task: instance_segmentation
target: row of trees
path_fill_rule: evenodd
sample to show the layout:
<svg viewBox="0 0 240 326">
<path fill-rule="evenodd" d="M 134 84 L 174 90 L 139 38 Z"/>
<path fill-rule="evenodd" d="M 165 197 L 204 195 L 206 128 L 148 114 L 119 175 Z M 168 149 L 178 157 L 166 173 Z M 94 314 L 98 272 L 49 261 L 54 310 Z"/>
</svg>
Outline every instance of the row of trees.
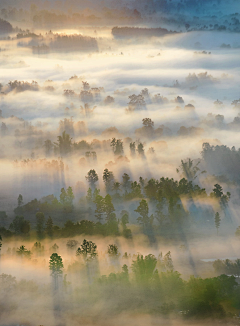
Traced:
<svg viewBox="0 0 240 326">
<path fill-rule="evenodd" d="M 100 194 L 100 190 L 95 187 L 98 180 L 98 175 L 94 169 L 89 171 L 86 177 L 90 186 L 88 190 L 86 198 L 82 198 L 81 202 L 90 209 L 89 213 L 91 217 L 95 216 L 96 222 L 84 220 L 75 224 L 71 221 L 67 221 L 63 229 L 52 225 L 54 224 L 50 216 L 45 224 L 45 214 L 61 212 L 68 213 L 72 213 L 74 208 L 73 204 L 74 196 L 71 186 L 66 189 L 62 188 L 59 200 L 52 195 L 45 197 L 44 201 L 36 199 L 24 205 L 21 193 L 18 198 L 18 207 L 14 210 L 17 215 L 11 224 L 9 228 L 17 234 L 28 234 L 30 230 L 30 222 L 23 217 L 23 213 L 36 213 L 36 227 L 37 235 L 39 239 L 43 236 L 51 236 L 55 235 L 59 236 L 67 234 L 71 231 L 75 234 L 80 234 L 87 232 L 86 234 L 120 234 L 119 227 L 120 225 L 122 234 L 127 238 L 131 238 L 131 231 L 126 226 L 129 221 L 129 214 L 127 211 L 117 212 L 115 207 L 124 202 L 131 200 L 138 201 L 138 205 L 134 211 L 138 214 L 137 221 L 145 231 L 152 229 L 154 220 L 158 222 L 161 227 L 182 225 L 189 221 L 190 212 L 183 207 L 183 199 L 188 201 L 193 206 L 195 198 L 208 199 L 214 199 L 219 208 L 225 213 L 230 197 L 230 192 L 224 193 L 222 187 L 216 183 L 209 197 L 204 189 L 193 183 L 196 177 L 198 169 L 195 169 L 193 174 L 188 171 L 185 165 L 183 171 L 192 181 L 183 178 L 179 181 L 167 178 L 161 178 L 160 180 L 152 179 L 148 180 L 140 177 L 139 182 L 130 180 L 130 176 L 124 172 L 122 179 L 122 183 L 116 181 L 112 172 L 105 168 L 103 175 L 103 179 L 107 193 L 105 197 Z M 216 212 L 214 221 L 218 232 L 221 220 L 219 212 Z"/>
<path fill-rule="evenodd" d="M 118 302 L 118 304 L 122 304 L 121 297 L 130 302 L 135 294 L 140 291 L 141 295 L 141 307 L 150 312 L 153 307 L 153 302 L 149 302 L 150 297 L 155 299 L 160 304 L 159 311 L 162 315 L 167 315 L 179 312 L 186 317 L 196 317 L 200 318 L 207 317 L 224 318 L 226 313 L 222 302 L 239 302 L 239 286 L 234 276 L 221 275 L 217 277 L 205 279 L 191 276 L 187 281 L 183 280 L 178 272 L 174 270 L 170 251 L 163 258 L 161 254 L 158 258 L 151 254 L 144 256 L 139 253 L 132 262 L 131 267 L 132 274 L 130 276 L 128 264 L 123 264 L 121 272 L 100 276 L 98 271 L 95 275 L 95 279 L 90 287 L 90 291 L 94 290 L 95 296 L 100 291 L 101 300 L 107 298 Z M 97 247 L 95 243 L 84 239 L 83 243 L 77 250 L 77 256 L 81 256 L 86 265 L 87 273 L 90 273 L 90 267 L 97 259 Z M 50 256 L 49 265 L 54 284 L 58 286 L 59 278 L 63 273 L 64 267 L 62 257 L 55 253 Z M 118 249 L 116 245 L 108 245 L 108 255 L 118 257 Z M 218 261 L 213 264 L 217 265 Z"/>
<path fill-rule="evenodd" d="M 30 212 L 34 212 L 38 211 L 43 212 L 57 212 L 61 211 L 66 212 L 71 212 L 73 208 L 73 202 L 75 197 L 73 193 L 72 187 L 69 186 L 65 191 L 65 188 L 61 188 L 61 192 L 59 197 L 59 201 L 54 195 L 45 196 L 43 201 L 35 199 L 25 204 L 24 205 L 23 198 L 23 197 L 20 193 L 17 200 L 18 206 L 14 209 L 14 213 L 19 215 Z"/>
</svg>

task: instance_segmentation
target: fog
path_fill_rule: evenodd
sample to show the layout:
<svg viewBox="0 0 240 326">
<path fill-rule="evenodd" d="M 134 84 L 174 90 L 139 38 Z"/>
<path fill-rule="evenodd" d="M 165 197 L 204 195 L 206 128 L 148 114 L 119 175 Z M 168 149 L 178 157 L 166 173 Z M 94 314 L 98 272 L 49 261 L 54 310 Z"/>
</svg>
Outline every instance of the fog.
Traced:
<svg viewBox="0 0 240 326">
<path fill-rule="evenodd" d="M 239 72 L 240 38 L 239 7 L 237 2 L 209 1 L 87 1 L 2 1 L 0 7 L 0 182 L 0 325 L 147 325 L 190 325 L 217 324 L 234 325 L 238 323 L 240 311 L 239 290 L 240 264 L 239 255 L 240 219 L 239 210 L 240 188 L 240 142 L 239 131 L 240 121 Z"/>
</svg>

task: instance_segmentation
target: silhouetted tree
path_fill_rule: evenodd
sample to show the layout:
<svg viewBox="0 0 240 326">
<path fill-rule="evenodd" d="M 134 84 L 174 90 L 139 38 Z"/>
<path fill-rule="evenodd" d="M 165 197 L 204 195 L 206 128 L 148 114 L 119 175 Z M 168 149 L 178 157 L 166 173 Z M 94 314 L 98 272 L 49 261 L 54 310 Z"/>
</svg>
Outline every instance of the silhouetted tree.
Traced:
<svg viewBox="0 0 240 326">
<path fill-rule="evenodd" d="M 136 212 L 140 215 L 137 219 L 138 223 L 144 227 L 145 228 L 147 228 L 152 225 L 154 218 L 152 214 L 149 218 L 149 209 L 148 204 L 146 200 L 142 199 L 139 205 L 135 211 Z"/>
<path fill-rule="evenodd" d="M 193 181 L 200 175 L 204 173 L 206 173 L 206 171 L 200 171 L 200 168 L 197 166 L 201 163 L 200 162 L 199 160 L 194 166 L 193 160 L 191 160 L 190 158 L 186 160 L 185 161 L 181 160 L 181 164 L 177 170 L 176 168 L 177 173 L 180 173 L 181 170 L 182 174 L 182 177 L 187 179 L 189 181 Z"/>
<path fill-rule="evenodd" d="M 143 126 L 150 129 L 153 129 L 154 125 L 154 122 L 149 118 L 146 118 L 142 119 Z"/>
<path fill-rule="evenodd" d="M 81 256 L 86 260 L 96 258 L 97 254 L 97 246 L 94 242 L 90 241 L 88 241 L 85 239 L 84 238 L 83 242 L 79 248 L 77 249 L 76 254 L 77 256 Z"/>
<path fill-rule="evenodd" d="M 23 196 L 20 194 L 19 193 L 18 200 L 18 207 L 22 206 L 23 204 Z"/>
<path fill-rule="evenodd" d="M 144 145 L 141 143 L 139 143 L 137 149 L 139 155 L 144 156 Z"/>
<path fill-rule="evenodd" d="M 63 269 L 64 267 L 62 259 L 57 253 L 53 253 L 50 257 L 49 264 L 49 268 L 51 272 L 51 276 L 53 277 L 54 281 L 54 289 L 57 290 L 58 288 L 58 279 L 63 273 Z"/>
<path fill-rule="evenodd" d="M 111 145 L 112 149 L 113 149 L 114 155 L 122 155 L 124 151 L 123 150 L 123 143 L 121 139 L 119 139 L 113 138 L 110 145 Z"/>
<path fill-rule="evenodd" d="M 138 255 L 136 260 L 133 261 L 132 264 L 131 268 L 137 281 L 141 283 L 150 281 L 153 277 L 154 272 L 156 267 L 157 261 L 156 257 L 154 255 L 150 254 L 144 257 L 143 259 L 143 255 Z"/>
<path fill-rule="evenodd" d="M 130 145 L 130 151 L 132 156 L 135 156 L 136 151 L 136 147 L 135 142 L 131 142 Z"/>
<path fill-rule="evenodd" d="M 222 207 L 223 208 L 225 208 L 226 207 L 231 196 L 230 192 L 227 192 L 225 195 L 223 192 L 223 188 L 219 184 L 215 184 L 214 187 L 213 191 L 214 192 L 210 193 L 210 197 L 215 198 L 217 199 Z"/>
<path fill-rule="evenodd" d="M 23 216 L 16 216 L 13 221 L 10 225 L 10 229 L 15 230 L 13 231 L 17 234 L 22 234 L 20 233 L 27 234 L 28 234 L 30 230 L 30 222 L 26 220 L 25 219 Z"/>
<path fill-rule="evenodd" d="M 68 247 L 66 248 L 73 249 L 77 246 L 79 242 L 76 240 L 68 240 L 66 246 Z"/>
<path fill-rule="evenodd" d="M 96 204 L 95 215 L 99 223 L 101 223 L 102 218 L 103 220 L 103 215 L 105 211 L 105 203 L 104 199 L 101 195 L 97 195 L 94 200 L 93 202 Z"/>
<path fill-rule="evenodd" d="M 106 220 L 109 221 L 110 221 L 113 216 L 112 215 L 112 214 L 115 210 L 114 205 L 113 205 L 111 196 L 108 194 L 107 194 L 104 199 L 104 211 L 106 214 Z"/>
<path fill-rule="evenodd" d="M 31 256 L 31 251 L 26 249 L 24 245 L 23 245 L 19 247 L 16 252 L 17 254 L 18 255 L 22 257 L 30 258 Z"/>
<path fill-rule="evenodd" d="M 118 256 L 119 252 L 118 254 L 118 249 L 117 245 L 113 244 L 110 244 L 108 247 L 108 255 L 112 257 L 114 257 Z"/>
<path fill-rule="evenodd" d="M 218 236 L 218 231 L 219 229 L 221 220 L 220 215 L 217 211 L 215 215 L 215 221 L 214 219 L 215 223 L 215 226 L 217 230 L 217 234 Z"/>
<path fill-rule="evenodd" d="M 112 191 L 113 189 L 116 193 L 117 195 L 120 190 L 121 185 L 119 181 L 118 183 L 117 181 L 113 183 Z"/>
<path fill-rule="evenodd" d="M 65 155 L 69 153 L 70 153 L 72 144 L 72 139 L 69 134 L 65 133 L 67 132 L 65 130 L 60 137 L 59 135 L 57 138 L 57 142 L 54 143 L 55 147 L 56 150 L 59 151 L 60 155 Z"/>
<path fill-rule="evenodd" d="M 111 191 L 114 180 L 114 176 L 112 172 L 107 169 L 105 169 L 103 173 L 103 181 L 105 185 L 107 193 Z"/>
<path fill-rule="evenodd" d="M 126 173 L 124 173 L 122 177 L 122 184 L 125 191 L 126 194 L 128 190 L 129 190 L 131 186 L 130 176 Z"/>
<path fill-rule="evenodd" d="M 93 189 L 95 188 L 95 184 L 98 180 L 98 176 L 95 170 L 93 169 L 91 169 L 87 174 L 87 176 L 85 177 L 87 181 L 88 181 L 91 188 Z"/>
</svg>

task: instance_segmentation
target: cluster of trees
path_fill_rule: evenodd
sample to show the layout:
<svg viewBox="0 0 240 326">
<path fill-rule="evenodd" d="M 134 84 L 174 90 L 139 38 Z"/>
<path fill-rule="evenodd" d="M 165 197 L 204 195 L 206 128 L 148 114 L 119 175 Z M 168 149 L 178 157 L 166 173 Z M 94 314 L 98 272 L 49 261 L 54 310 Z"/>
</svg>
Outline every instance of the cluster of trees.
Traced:
<svg viewBox="0 0 240 326">
<path fill-rule="evenodd" d="M 82 261 L 81 268 L 85 269 L 89 287 L 85 287 L 83 297 L 81 291 L 74 291 L 74 298 L 80 306 L 84 299 L 84 309 L 88 309 L 92 311 L 92 300 L 101 300 L 101 302 L 109 302 L 105 309 L 113 314 L 125 311 L 146 312 L 144 313 L 166 316 L 181 316 L 185 318 L 207 318 L 222 319 L 235 317 L 235 314 L 231 312 L 233 308 L 239 309 L 240 305 L 240 287 L 234 276 L 229 276 L 225 274 L 236 274 L 235 269 L 229 273 L 229 268 L 224 271 L 218 266 L 231 266 L 230 262 L 226 260 L 219 265 L 219 261 L 214 262 L 217 272 L 223 273 L 217 277 L 202 279 L 204 278 L 191 276 L 188 280 L 184 280 L 181 276 L 174 268 L 170 252 L 163 256 L 160 252 L 158 257 L 152 254 L 144 256 L 140 254 L 134 255 L 130 263 L 126 252 L 122 257 L 127 259 L 120 272 L 113 272 L 108 275 L 100 275 L 99 268 L 95 268 L 98 263 L 98 255 L 97 246 L 94 242 L 84 239 L 81 245 L 76 249 L 76 242 L 73 247 L 76 251 L 76 261 Z M 66 281 L 66 276 L 61 278 L 66 271 L 62 257 L 56 251 L 51 254 L 49 261 L 49 269 L 51 273 L 54 289 L 60 296 L 64 290 L 65 300 L 69 300 L 72 294 L 72 290 L 66 288 L 70 283 Z M 1 284 L 0 291 L 6 290 L 9 285 L 9 293 L 13 293 L 13 290 L 16 286 L 16 280 L 9 275 L 1 274 L 0 279 Z M 118 261 L 120 257 L 120 253 L 116 244 L 108 244 L 107 253 L 110 259 L 110 264 Z M 17 249 L 18 254 L 29 259 L 31 255 L 24 245 Z M 240 269 L 239 259 L 234 264 L 238 266 L 238 274 Z M 40 243 L 35 243 L 34 247 L 37 248 L 41 247 Z M 71 268 L 67 271 L 71 274 Z M 64 286 L 60 286 L 63 282 Z"/>
<path fill-rule="evenodd" d="M 240 259 L 236 259 L 235 261 L 230 260 L 230 259 L 223 260 L 217 259 L 219 260 L 214 261 L 213 266 L 215 271 L 219 274 L 234 275 L 238 277 L 239 279 L 240 275 Z"/>
<path fill-rule="evenodd" d="M 47 45 L 49 46 L 51 50 L 60 51 L 65 51 L 63 52 L 70 51 L 94 51 L 94 52 L 98 51 L 98 44 L 96 39 L 92 37 L 86 36 L 80 35 L 82 34 L 66 35 L 52 34 L 50 43 Z"/>
<path fill-rule="evenodd" d="M 7 34 L 13 32 L 13 28 L 11 24 L 7 21 L 0 18 L 0 34 Z"/>
<path fill-rule="evenodd" d="M 59 200 L 53 195 L 46 196 L 39 200 L 35 199 L 25 204 L 24 205 L 21 193 L 18 198 L 18 206 L 14 211 L 16 216 L 10 226 L 10 230 L 17 234 L 29 234 L 31 227 L 30 222 L 24 218 L 24 215 L 31 216 L 31 214 L 36 214 L 36 228 L 38 237 L 41 238 L 41 234 L 58 237 L 82 234 L 101 234 L 106 235 L 113 234 L 118 235 L 122 234 L 126 238 L 132 238 L 131 230 L 126 226 L 129 222 L 129 211 L 118 208 L 123 204 L 128 205 L 129 200 L 133 202 L 135 207 L 133 215 L 145 234 L 153 234 L 153 230 L 157 228 L 156 223 L 159 224 L 161 230 L 173 228 L 177 230 L 180 225 L 188 226 L 193 223 L 196 218 L 196 209 L 201 217 L 201 222 L 203 226 L 207 219 L 212 219 L 212 226 L 217 228 L 217 235 L 221 222 L 221 212 L 227 216 L 228 203 L 231 196 L 230 192 L 224 193 L 222 186 L 216 183 L 212 191 L 208 196 L 205 189 L 196 184 L 196 180 L 203 172 L 199 167 L 199 160 L 196 164 L 190 159 L 182 161 L 178 171 L 181 175 L 180 181 L 163 177 L 158 180 L 153 178 L 149 179 L 139 178 L 139 181 L 132 181 L 130 176 L 126 173 L 123 174 L 121 183 L 115 179 L 113 172 L 108 169 L 103 170 L 102 178 L 105 188 L 106 195 L 103 196 L 97 186 L 99 181 L 99 174 L 93 169 L 89 170 L 86 176 L 89 187 L 86 197 L 81 197 L 79 203 L 81 206 L 76 209 L 81 213 L 81 221 L 76 223 L 72 221 L 65 221 L 65 225 L 62 229 L 58 226 L 54 226 L 50 216 L 47 222 L 50 226 L 51 232 L 45 224 L 45 214 L 50 215 L 75 213 L 76 208 L 74 205 L 74 200 L 75 196 L 71 187 L 61 189 Z M 214 200 L 218 207 L 218 211 L 207 211 L 203 213 L 202 208 L 197 208 L 194 203 L 195 199 Z M 118 151 L 118 156 L 122 150 L 122 144 L 120 140 L 113 139 L 111 145 L 114 152 Z M 183 205 L 183 201 L 195 207 L 193 216 Z M 5 229 L 4 234 L 11 235 L 10 231 Z"/>
<path fill-rule="evenodd" d="M 112 29 L 112 33 L 114 37 L 119 38 L 140 38 L 145 37 L 143 38 L 150 37 L 161 37 L 165 35 L 170 34 L 176 33 L 177 32 L 168 31 L 167 29 L 163 28 L 149 28 L 131 27 L 113 27 Z"/>
<path fill-rule="evenodd" d="M 14 80 L 16 81 L 11 81 L 8 83 L 8 87 L 9 91 L 21 92 L 30 90 L 33 91 L 37 91 L 39 90 L 39 86 L 37 82 L 36 81 L 32 81 L 30 84 L 29 82 Z"/>
<path fill-rule="evenodd" d="M 88 36 L 84 36 L 80 34 L 62 35 L 63 34 L 52 33 L 51 31 L 44 36 L 28 32 L 26 33 L 17 33 L 17 39 L 22 40 L 20 39 L 30 38 L 34 39 L 34 47 L 31 42 L 26 43 L 21 41 L 18 45 L 23 46 L 32 47 L 33 53 L 41 54 L 44 53 L 64 51 L 65 52 L 73 51 L 90 52 L 98 52 L 98 44 L 96 38 Z"/>
<path fill-rule="evenodd" d="M 43 212 L 49 212 L 47 213 L 63 211 L 64 212 L 71 212 L 73 208 L 73 204 L 74 196 L 73 191 L 71 187 L 66 188 L 68 189 L 62 188 L 61 191 L 59 198 L 59 201 L 54 195 L 50 195 L 45 197 L 44 196 L 42 200 L 39 200 L 35 199 L 25 204 L 23 202 L 23 196 L 20 194 L 18 198 L 18 205 L 14 210 L 15 214 L 19 214 L 18 215 L 26 213 L 33 213 L 38 211 Z"/>
<path fill-rule="evenodd" d="M 240 161 L 240 149 L 237 150 L 234 146 L 230 149 L 228 146 L 222 145 L 212 146 L 208 143 L 204 143 L 202 147 L 202 158 L 208 172 L 215 175 L 219 176 L 223 175 L 230 179 L 238 183 L 240 182 L 239 176 L 240 169 L 239 171 Z"/>
<path fill-rule="evenodd" d="M 114 208 L 111 203 L 104 199 L 102 204 L 98 198 L 95 205 L 97 206 L 95 213 L 98 220 L 95 222 L 88 220 L 83 220 L 75 223 L 71 220 L 67 220 L 62 228 L 57 225 L 54 225 L 52 217 L 45 218 L 45 214 L 41 212 L 36 213 L 36 218 L 34 223 L 36 235 L 38 239 L 42 239 L 46 237 L 51 238 L 71 237 L 83 234 L 90 235 L 98 234 L 106 236 L 111 235 L 121 235 L 131 240 L 132 236 L 131 230 L 126 226 L 129 222 L 129 217 L 128 212 L 123 210 L 119 219 L 118 220 L 113 212 L 109 213 Z M 9 230 L 3 227 L 0 228 L 0 232 L 6 237 L 14 235 L 29 236 L 31 229 L 31 223 L 22 216 L 16 216 L 10 225 Z M 104 215 L 106 214 L 105 221 L 102 221 Z"/>
<path fill-rule="evenodd" d="M 81 110 L 84 115 L 88 116 L 93 112 L 96 107 L 90 108 L 89 104 L 88 103 L 101 100 L 101 94 L 105 91 L 103 87 L 90 87 L 89 83 L 86 81 L 82 81 L 82 87 L 79 95 L 74 90 L 68 89 L 64 89 L 64 94 L 62 94 L 68 98 L 75 98 L 79 97 L 81 101 L 85 103 L 84 106 L 85 107 L 81 106 Z M 108 103 L 111 102 L 108 97 L 107 101 Z M 74 80 L 73 76 L 70 80 Z"/>
<path fill-rule="evenodd" d="M 217 271 L 223 274 L 217 277 L 204 279 L 192 276 L 186 281 L 182 279 L 180 274 L 174 269 L 170 251 L 163 257 L 161 253 L 158 258 L 151 254 L 145 256 L 138 254 L 133 258 L 131 266 L 131 273 L 129 273 L 129 265 L 123 264 L 121 272 L 104 275 L 99 278 L 95 274 L 95 280 L 90 287 L 90 292 L 94 287 L 94 293 L 98 293 L 101 297 L 101 300 L 112 298 L 115 302 L 118 297 L 116 306 L 123 304 L 121 297 L 128 303 L 124 306 L 124 310 L 136 308 L 150 313 L 157 312 L 163 315 L 173 315 L 179 313 L 185 317 L 206 318 L 206 317 L 223 318 L 227 315 L 226 307 L 223 303 L 227 301 L 238 307 L 240 306 L 239 295 L 239 286 L 234 276 L 227 276 L 226 274 L 237 274 L 239 277 L 240 269 L 239 259 L 232 263 L 227 259 L 225 262 L 217 261 L 212 264 Z M 91 241 L 84 239 L 83 244 L 76 250 L 76 255 L 82 257 L 86 264 L 88 273 L 93 261 L 97 259 L 97 245 Z M 61 257 L 54 253 L 50 258 L 50 263 L 49 267 L 53 274 L 58 275 L 63 273 L 63 265 Z M 117 246 L 114 244 L 108 245 L 108 255 L 113 258 L 118 259 L 119 254 Z M 136 291 L 141 294 L 141 302 L 135 300 L 131 301 Z M 154 298 L 159 306 L 153 309 L 153 302 L 148 298 Z"/>
</svg>

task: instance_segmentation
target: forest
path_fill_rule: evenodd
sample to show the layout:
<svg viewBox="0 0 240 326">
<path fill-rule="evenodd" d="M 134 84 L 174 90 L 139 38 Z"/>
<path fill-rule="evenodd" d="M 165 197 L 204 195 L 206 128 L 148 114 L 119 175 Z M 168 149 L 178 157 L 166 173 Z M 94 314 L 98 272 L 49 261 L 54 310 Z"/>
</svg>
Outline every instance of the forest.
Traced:
<svg viewBox="0 0 240 326">
<path fill-rule="evenodd" d="M 240 214 L 240 101 L 239 88 L 240 16 L 238 0 L 206 0 L 102 0 L 0 0 L 0 234 L 0 326 L 78 326 L 167 325 L 171 326 L 236 325 L 240 324 Z"/>
</svg>

